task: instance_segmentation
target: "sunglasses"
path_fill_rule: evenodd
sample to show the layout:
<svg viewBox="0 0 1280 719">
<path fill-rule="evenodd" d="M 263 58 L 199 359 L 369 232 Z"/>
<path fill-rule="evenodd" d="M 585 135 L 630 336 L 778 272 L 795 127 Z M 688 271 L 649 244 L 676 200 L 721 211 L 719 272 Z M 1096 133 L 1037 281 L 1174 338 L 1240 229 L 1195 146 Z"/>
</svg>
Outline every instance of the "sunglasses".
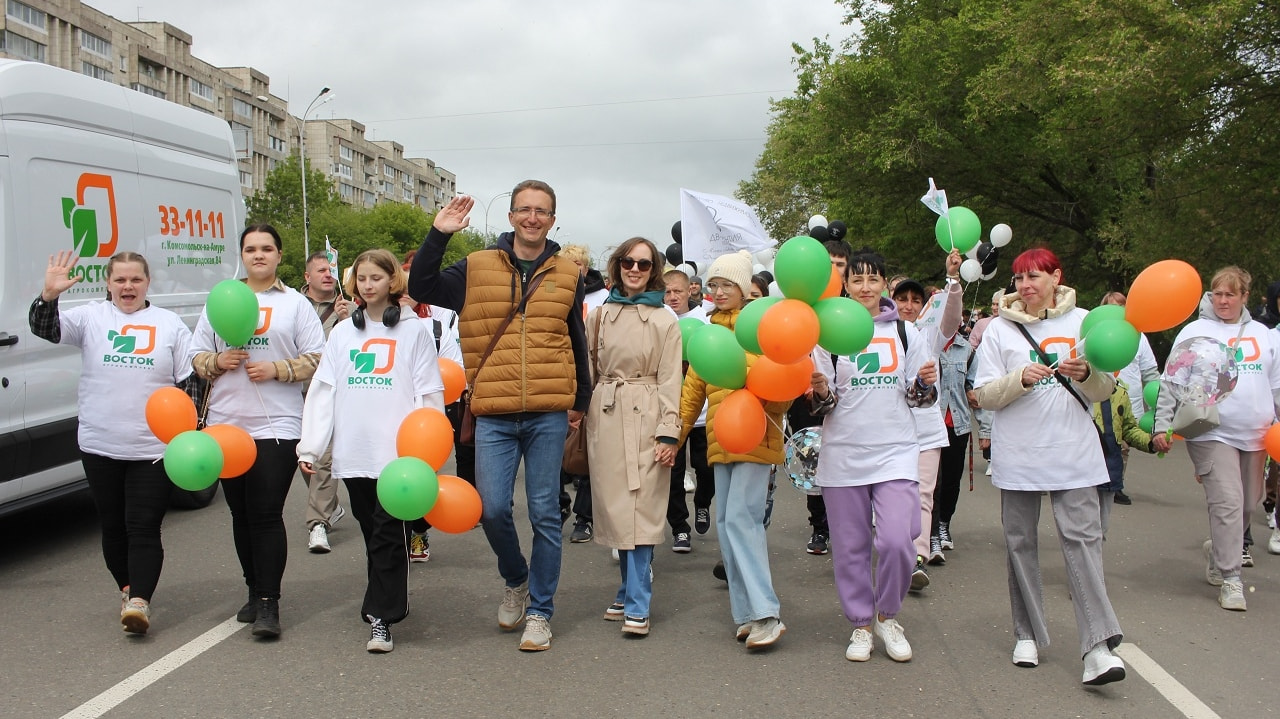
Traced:
<svg viewBox="0 0 1280 719">
<path fill-rule="evenodd" d="M 639 271 L 646 272 L 652 269 L 654 265 L 653 261 L 649 259 L 641 259 L 637 260 L 629 257 L 624 257 L 619 260 L 619 263 L 623 269 L 630 270 L 638 266 Z"/>
</svg>

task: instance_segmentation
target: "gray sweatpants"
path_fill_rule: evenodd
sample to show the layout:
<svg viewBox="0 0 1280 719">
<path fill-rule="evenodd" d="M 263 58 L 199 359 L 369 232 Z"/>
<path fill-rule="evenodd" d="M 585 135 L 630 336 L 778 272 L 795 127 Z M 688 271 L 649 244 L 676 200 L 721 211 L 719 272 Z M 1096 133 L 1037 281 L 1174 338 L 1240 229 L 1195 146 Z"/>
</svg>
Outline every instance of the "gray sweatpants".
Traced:
<svg viewBox="0 0 1280 719">
<path fill-rule="evenodd" d="M 1241 548 L 1245 529 L 1248 525 L 1253 510 L 1261 501 L 1264 491 L 1264 477 L 1265 451 L 1242 451 L 1221 442 L 1211 440 L 1199 441 L 1186 441 L 1188 453 L 1205 492 L 1209 519 L 1210 537 L 1213 543 L 1213 561 L 1224 577 L 1239 577 L 1241 572 Z"/>
<path fill-rule="evenodd" d="M 1077 622 L 1081 657 L 1095 646 L 1103 642 L 1113 649 L 1121 643 L 1122 633 L 1106 592 L 1102 556 L 1102 535 L 1098 494 L 1094 486 L 1075 489 L 1050 491 L 1049 496 L 1066 568 L 1066 574 Z M 1007 548 L 1008 578 L 1015 637 L 1020 640 L 1033 639 L 1041 648 L 1050 645 L 1044 614 L 1042 583 L 1038 552 L 1038 528 L 1041 506 L 1041 492 L 1001 490 L 1002 520 Z"/>
</svg>

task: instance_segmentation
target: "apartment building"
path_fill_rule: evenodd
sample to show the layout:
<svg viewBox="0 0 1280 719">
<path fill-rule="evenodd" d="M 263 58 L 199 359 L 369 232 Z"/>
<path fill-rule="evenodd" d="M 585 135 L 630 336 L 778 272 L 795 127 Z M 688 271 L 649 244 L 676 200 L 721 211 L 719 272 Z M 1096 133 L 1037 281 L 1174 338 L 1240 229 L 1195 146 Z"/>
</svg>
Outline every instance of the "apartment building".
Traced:
<svg viewBox="0 0 1280 719">
<path fill-rule="evenodd" d="M 269 76 L 252 67 L 218 68 L 191 55 L 192 35 L 164 22 L 124 22 L 76 0 L 3 0 L 6 10 L 0 21 L 0 57 L 36 61 L 81 73 L 221 117 L 230 124 L 239 154 L 241 186 L 246 198 L 264 186 L 267 174 L 282 160 L 300 150 L 302 120 L 288 113 L 288 102 L 271 94 Z M 402 146 L 394 142 L 365 140 L 365 126 L 354 120 L 308 120 L 306 124 L 305 154 L 310 164 L 330 178 L 338 195 L 352 205 L 370 207 L 379 202 L 412 202 L 431 212 L 439 209 L 456 194 L 456 177 L 427 158 L 404 158 Z"/>
</svg>

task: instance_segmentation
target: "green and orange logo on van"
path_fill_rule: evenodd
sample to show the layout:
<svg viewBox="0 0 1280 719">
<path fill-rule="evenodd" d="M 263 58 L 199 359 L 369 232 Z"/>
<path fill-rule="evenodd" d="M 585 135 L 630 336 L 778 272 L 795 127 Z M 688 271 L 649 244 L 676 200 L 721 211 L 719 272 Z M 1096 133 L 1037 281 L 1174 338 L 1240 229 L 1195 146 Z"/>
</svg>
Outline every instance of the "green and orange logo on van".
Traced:
<svg viewBox="0 0 1280 719">
<path fill-rule="evenodd" d="M 396 345 L 396 340 L 384 338 L 369 339 L 360 349 L 350 349 L 350 358 L 353 363 L 354 375 L 348 378 L 348 385 L 377 385 L 387 387 L 392 386 L 392 378 L 383 376 L 389 373 L 394 368 Z"/>
<path fill-rule="evenodd" d="M 108 175 L 93 173 L 82 173 L 78 179 L 75 197 L 62 197 L 62 205 L 64 225 L 72 231 L 74 247 L 80 257 L 110 257 L 115 253 L 119 235 L 119 230 L 112 178 Z M 109 218 L 110 238 L 101 237 L 99 231 L 99 212 L 105 212 Z M 91 204 L 86 202 L 87 191 L 94 191 L 88 196 L 96 201 Z M 101 204 L 101 199 L 105 191 L 105 208 Z"/>
<path fill-rule="evenodd" d="M 154 359 L 146 356 L 152 353 L 156 345 L 156 327 L 148 325 L 125 325 L 119 331 L 111 330 L 107 332 L 107 340 L 112 343 L 112 352 L 104 354 L 103 364 L 154 366 Z"/>
</svg>

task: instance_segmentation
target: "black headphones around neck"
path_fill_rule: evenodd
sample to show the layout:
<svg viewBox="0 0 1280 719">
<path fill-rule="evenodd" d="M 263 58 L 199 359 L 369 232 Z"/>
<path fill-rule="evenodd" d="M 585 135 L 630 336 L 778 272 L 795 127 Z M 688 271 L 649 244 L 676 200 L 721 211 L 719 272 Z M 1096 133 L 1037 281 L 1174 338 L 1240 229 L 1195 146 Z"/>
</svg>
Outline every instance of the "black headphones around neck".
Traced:
<svg viewBox="0 0 1280 719">
<path fill-rule="evenodd" d="M 389 328 L 396 326 L 400 320 L 401 316 L 401 308 L 398 302 L 398 298 L 393 298 L 397 300 L 384 310 L 382 318 L 382 323 Z M 352 322 L 355 328 L 359 330 L 364 330 L 366 326 L 365 308 L 359 305 L 353 312 L 351 316 Z"/>
</svg>

